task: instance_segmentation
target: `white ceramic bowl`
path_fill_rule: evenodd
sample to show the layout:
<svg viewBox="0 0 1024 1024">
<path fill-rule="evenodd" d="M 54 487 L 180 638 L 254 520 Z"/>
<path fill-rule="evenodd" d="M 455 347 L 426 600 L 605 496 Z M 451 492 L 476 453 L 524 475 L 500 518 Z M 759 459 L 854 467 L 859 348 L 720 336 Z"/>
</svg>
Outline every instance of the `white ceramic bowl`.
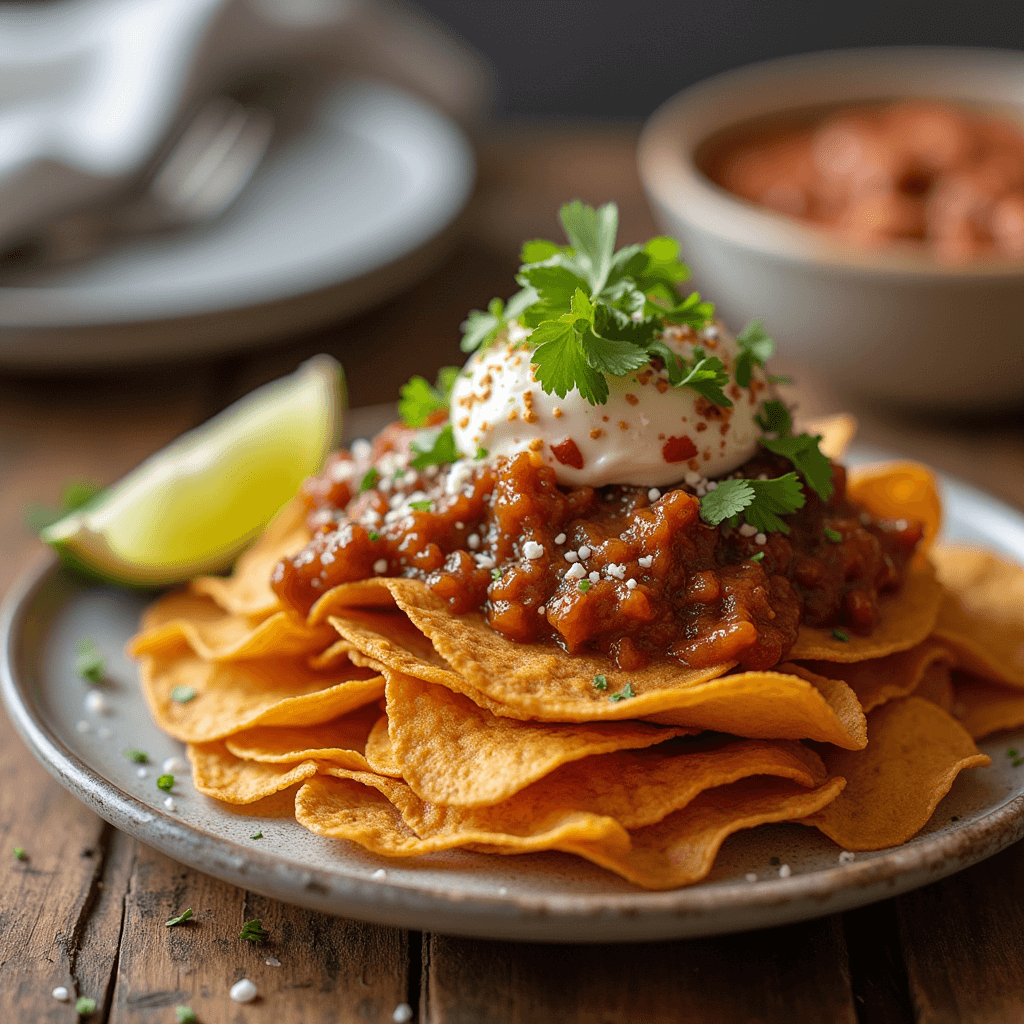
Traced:
<svg viewBox="0 0 1024 1024">
<path fill-rule="evenodd" d="M 742 200 L 712 182 L 699 167 L 701 146 L 724 129 L 763 117 L 837 104 L 905 97 L 931 97 L 995 107 L 1024 121 L 1024 54 L 997 50 L 938 48 L 880 48 L 810 54 L 751 66 L 698 83 L 667 102 L 649 119 L 639 145 L 639 166 L 645 189 L 664 231 L 679 239 L 698 288 L 717 305 L 726 322 L 737 327 L 760 316 L 788 354 L 826 370 L 837 387 L 875 399 L 917 408 L 980 410 L 1024 401 L 1024 261 L 985 259 L 961 266 L 944 265 L 925 253 L 868 249 L 836 240 L 813 228 Z"/>
</svg>

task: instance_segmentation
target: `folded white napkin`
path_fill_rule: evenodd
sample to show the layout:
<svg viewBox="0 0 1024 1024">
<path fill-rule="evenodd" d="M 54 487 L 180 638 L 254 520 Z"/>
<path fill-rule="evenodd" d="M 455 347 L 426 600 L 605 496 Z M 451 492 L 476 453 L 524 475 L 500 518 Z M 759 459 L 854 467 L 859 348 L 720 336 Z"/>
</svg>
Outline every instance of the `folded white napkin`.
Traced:
<svg viewBox="0 0 1024 1024">
<path fill-rule="evenodd" d="M 391 3 L 359 0 L 63 0 L 55 3 L 0 9 L 0 248 L 4 248 L 69 213 L 112 202 L 150 168 L 162 144 L 184 128 L 200 102 L 248 76 L 269 72 L 315 83 L 349 73 L 368 73 L 410 86 L 462 120 L 471 116 L 485 100 L 484 75 L 477 60 L 428 22 Z"/>
</svg>

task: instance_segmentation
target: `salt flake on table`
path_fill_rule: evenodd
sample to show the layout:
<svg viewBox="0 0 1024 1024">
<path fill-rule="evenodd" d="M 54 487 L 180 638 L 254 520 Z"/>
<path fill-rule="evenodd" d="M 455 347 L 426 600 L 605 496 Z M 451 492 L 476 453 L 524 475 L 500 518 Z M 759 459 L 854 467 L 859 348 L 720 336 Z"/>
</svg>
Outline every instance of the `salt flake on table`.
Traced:
<svg viewBox="0 0 1024 1024">
<path fill-rule="evenodd" d="M 256 997 L 258 993 L 256 985 L 250 979 L 242 979 L 233 985 L 229 991 L 230 998 L 234 1001 L 241 1003 L 247 1003 L 253 1001 Z"/>
<path fill-rule="evenodd" d="M 402 1003 L 397 1006 L 392 1015 L 392 1020 L 397 1024 L 408 1024 L 413 1018 L 413 1011 L 410 1005 L 406 1003 Z"/>
<path fill-rule="evenodd" d="M 70 993 L 67 987 L 59 986 L 52 989 L 52 997 L 57 1000 L 62 1002 L 66 1002 L 70 1001 Z"/>
</svg>

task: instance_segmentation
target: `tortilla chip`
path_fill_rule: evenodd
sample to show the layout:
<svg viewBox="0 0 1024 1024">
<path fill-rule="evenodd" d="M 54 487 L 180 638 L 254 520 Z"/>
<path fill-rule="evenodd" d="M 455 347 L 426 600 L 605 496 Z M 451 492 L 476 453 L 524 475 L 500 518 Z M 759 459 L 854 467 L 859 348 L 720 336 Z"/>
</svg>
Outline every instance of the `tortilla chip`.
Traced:
<svg viewBox="0 0 1024 1024">
<path fill-rule="evenodd" d="M 280 609 L 280 603 L 271 586 L 271 575 L 278 561 L 299 551 L 308 543 L 312 535 L 306 524 L 307 507 L 303 499 L 297 495 L 280 511 L 253 546 L 241 555 L 231 577 L 209 576 L 196 578 L 189 583 L 193 593 L 210 597 L 228 613 L 242 615 L 266 615 Z"/>
<path fill-rule="evenodd" d="M 317 763 L 311 760 L 294 765 L 261 763 L 241 760 L 233 756 L 221 742 L 188 744 L 187 755 L 192 764 L 193 783 L 199 792 L 229 804 L 249 804 L 272 795 L 316 774 L 318 768 Z"/>
<path fill-rule="evenodd" d="M 963 546 L 940 546 L 933 552 L 939 577 L 949 590 L 941 605 L 933 635 L 954 651 L 962 667 L 972 673 L 1007 686 L 1024 689 L 1024 567 L 1005 560 L 983 549 Z"/>
<path fill-rule="evenodd" d="M 810 661 L 801 663 L 803 667 L 819 675 L 845 681 L 853 691 L 865 713 L 890 700 L 916 692 L 929 669 L 937 665 L 946 665 L 946 679 L 954 658 L 946 647 L 933 641 L 927 640 L 913 648 L 880 658 L 842 664 L 828 661 Z M 941 685 L 933 679 L 936 686 Z"/>
<path fill-rule="evenodd" d="M 372 771 L 379 774 L 399 779 L 403 777 L 403 768 L 396 758 L 389 734 L 389 725 L 387 715 L 379 717 L 371 731 L 366 743 L 365 756 Z"/>
<path fill-rule="evenodd" d="M 858 425 L 856 418 L 846 412 L 831 416 L 819 418 L 803 423 L 802 429 L 811 434 L 820 436 L 819 450 L 832 460 L 840 460 L 857 433 Z"/>
<path fill-rule="evenodd" d="M 950 663 L 943 661 L 935 661 L 927 666 L 921 678 L 917 687 L 913 692 L 915 696 L 928 700 L 935 704 L 948 714 L 952 714 L 955 701 L 955 696 L 953 682 L 953 671 Z"/>
<path fill-rule="evenodd" d="M 256 726 L 314 725 L 328 721 L 382 697 L 385 680 L 366 669 L 350 666 L 340 672 L 317 674 L 308 668 L 303 659 L 269 659 L 245 662 L 205 662 L 183 644 L 176 653 L 144 656 L 140 660 L 140 680 L 153 717 L 162 729 L 178 739 L 193 742 L 217 740 Z M 174 701 L 172 694 L 178 686 L 193 689 L 197 695 L 185 702 Z"/>
<path fill-rule="evenodd" d="M 296 816 L 301 825 L 318 834 L 347 839 L 386 856 L 412 856 L 465 846 L 501 854 L 554 850 L 576 853 L 647 888 L 672 888 L 698 881 L 709 872 L 720 844 L 734 831 L 770 821 L 789 820 L 811 813 L 834 799 L 843 786 L 843 779 L 834 779 L 810 791 L 792 782 L 755 778 L 705 791 L 660 823 L 629 833 L 612 817 L 592 814 L 572 814 L 548 824 L 547 829 L 527 836 L 488 833 L 466 826 L 420 838 L 407 823 L 389 796 L 401 801 L 402 784 L 375 776 L 366 777 L 366 786 L 352 778 L 352 773 L 336 772 L 337 778 L 317 776 L 302 786 L 296 799 Z"/>
<path fill-rule="evenodd" d="M 571 844 L 568 849 L 648 889 L 672 889 L 699 882 L 709 874 L 722 843 L 733 833 L 767 823 L 797 820 L 828 807 L 841 793 L 845 784 L 843 778 L 835 778 L 812 790 L 801 789 L 797 785 L 768 778 L 751 778 L 703 793 L 683 810 L 666 817 L 662 822 L 630 833 L 631 847 L 627 850 L 588 842 Z"/>
<path fill-rule="evenodd" d="M 357 650 L 352 644 L 342 639 L 335 641 L 332 645 L 318 653 L 310 655 L 307 660 L 309 667 L 317 671 L 330 671 L 352 660 L 350 655 Z M 337 631 L 333 631 L 335 636 Z"/>
<path fill-rule="evenodd" d="M 615 722 L 584 724 L 543 724 L 495 716 L 464 696 L 443 687 L 397 673 L 385 672 L 389 730 L 393 750 L 391 762 L 401 766 L 401 774 L 420 798 L 434 803 L 472 807 L 497 804 L 566 763 L 612 751 L 647 747 L 691 731 L 637 722 Z"/>
<path fill-rule="evenodd" d="M 835 707 L 821 691 L 800 677 L 779 672 L 762 672 L 723 676 L 726 666 L 697 671 L 666 660 L 634 672 L 622 672 L 606 658 L 591 655 L 567 657 L 555 646 L 517 644 L 492 631 L 481 616 L 453 616 L 425 584 L 407 579 L 379 578 L 374 582 L 379 591 L 395 594 L 409 617 L 392 612 L 367 612 L 347 608 L 347 584 L 333 590 L 313 610 L 325 615 L 343 637 L 369 656 L 369 663 L 447 687 L 466 696 L 496 716 L 564 722 L 610 721 L 641 718 L 701 730 L 708 729 L 757 738 L 813 738 L 856 748 L 862 745 L 863 720 L 856 702 Z M 615 700 L 628 684 L 634 696 Z M 604 675 L 606 689 L 595 688 L 594 679 Z"/>
<path fill-rule="evenodd" d="M 994 733 L 1024 726 L 1024 694 L 1018 690 L 996 685 L 971 674 L 956 672 L 954 678 L 953 715 L 976 741 Z"/>
<path fill-rule="evenodd" d="M 942 523 L 942 508 L 936 478 L 927 467 L 915 462 L 890 462 L 883 465 L 851 470 L 848 477 L 848 496 L 878 518 L 920 520 L 924 525 L 923 549 L 928 551 L 937 536 Z"/>
<path fill-rule="evenodd" d="M 263 617 L 226 613 L 211 598 L 184 591 L 166 594 L 146 610 L 142 631 L 130 640 L 127 649 L 130 656 L 135 657 L 174 648 L 183 640 L 201 657 L 207 660 L 241 660 L 268 657 L 286 657 L 324 652 L 336 638 L 336 632 L 328 626 L 309 626 L 282 611 Z"/>
<path fill-rule="evenodd" d="M 796 642 L 788 656 L 795 661 L 821 661 L 847 663 L 879 658 L 915 647 L 926 639 L 935 626 L 943 596 L 943 589 L 929 563 L 913 564 L 900 591 L 883 597 L 879 604 L 879 621 L 869 636 L 863 636 L 844 630 L 849 639 L 844 642 L 836 638 L 832 629 L 801 626 Z"/>
<path fill-rule="evenodd" d="M 376 705 L 370 704 L 339 718 L 319 725 L 280 727 L 257 727 L 227 737 L 223 743 L 229 751 L 238 758 L 266 763 L 292 764 L 311 759 L 331 762 L 349 768 L 369 770 L 364 753 L 369 735 L 380 714 Z"/>
<path fill-rule="evenodd" d="M 942 797 L 949 791 L 957 774 L 964 769 L 991 764 L 989 757 L 980 753 L 966 730 L 955 719 L 927 700 L 912 696 L 887 702 L 868 716 L 868 744 L 865 750 L 853 753 L 823 746 L 820 751 L 829 773 L 847 778 L 847 787 L 835 802 L 806 819 L 844 848 L 851 850 L 874 850 L 900 845 L 916 834 L 928 821 Z"/>
</svg>

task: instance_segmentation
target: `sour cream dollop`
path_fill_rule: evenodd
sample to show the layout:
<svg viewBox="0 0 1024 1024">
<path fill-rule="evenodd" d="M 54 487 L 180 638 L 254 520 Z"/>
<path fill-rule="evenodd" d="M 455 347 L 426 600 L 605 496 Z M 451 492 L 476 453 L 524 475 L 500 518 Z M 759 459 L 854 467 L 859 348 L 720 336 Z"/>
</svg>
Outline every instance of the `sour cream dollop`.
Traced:
<svg viewBox="0 0 1024 1024">
<path fill-rule="evenodd" d="M 720 477 L 736 469 L 756 453 L 761 432 L 754 420 L 767 391 L 763 376 L 756 369 L 749 388 L 740 388 L 733 378 L 724 389 L 734 404 L 731 409 L 713 405 L 690 388 L 669 386 L 666 371 L 647 366 L 625 377 L 608 378 L 609 398 L 605 405 L 592 406 L 575 390 L 562 398 L 542 391 L 531 366 L 531 350 L 517 343 L 527 334 L 515 323 L 506 337 L 470 359 L 452 391 L 451 417 L 457 448 L 468 455 L 484 448 L 490 457 L 532 450 L 555 470 L 559 484 L 601 486 L 614 483 L 654 487 L 675 483 L 695 473 L 704 478 Z M 732 378 L 738 349 L 735 339 L 717 324 L 698 333 L 687 327 L 666 329 L 662 340 L 686 360 L 692 359 L 694 345 L 720 358 Z"/>
</svg>

